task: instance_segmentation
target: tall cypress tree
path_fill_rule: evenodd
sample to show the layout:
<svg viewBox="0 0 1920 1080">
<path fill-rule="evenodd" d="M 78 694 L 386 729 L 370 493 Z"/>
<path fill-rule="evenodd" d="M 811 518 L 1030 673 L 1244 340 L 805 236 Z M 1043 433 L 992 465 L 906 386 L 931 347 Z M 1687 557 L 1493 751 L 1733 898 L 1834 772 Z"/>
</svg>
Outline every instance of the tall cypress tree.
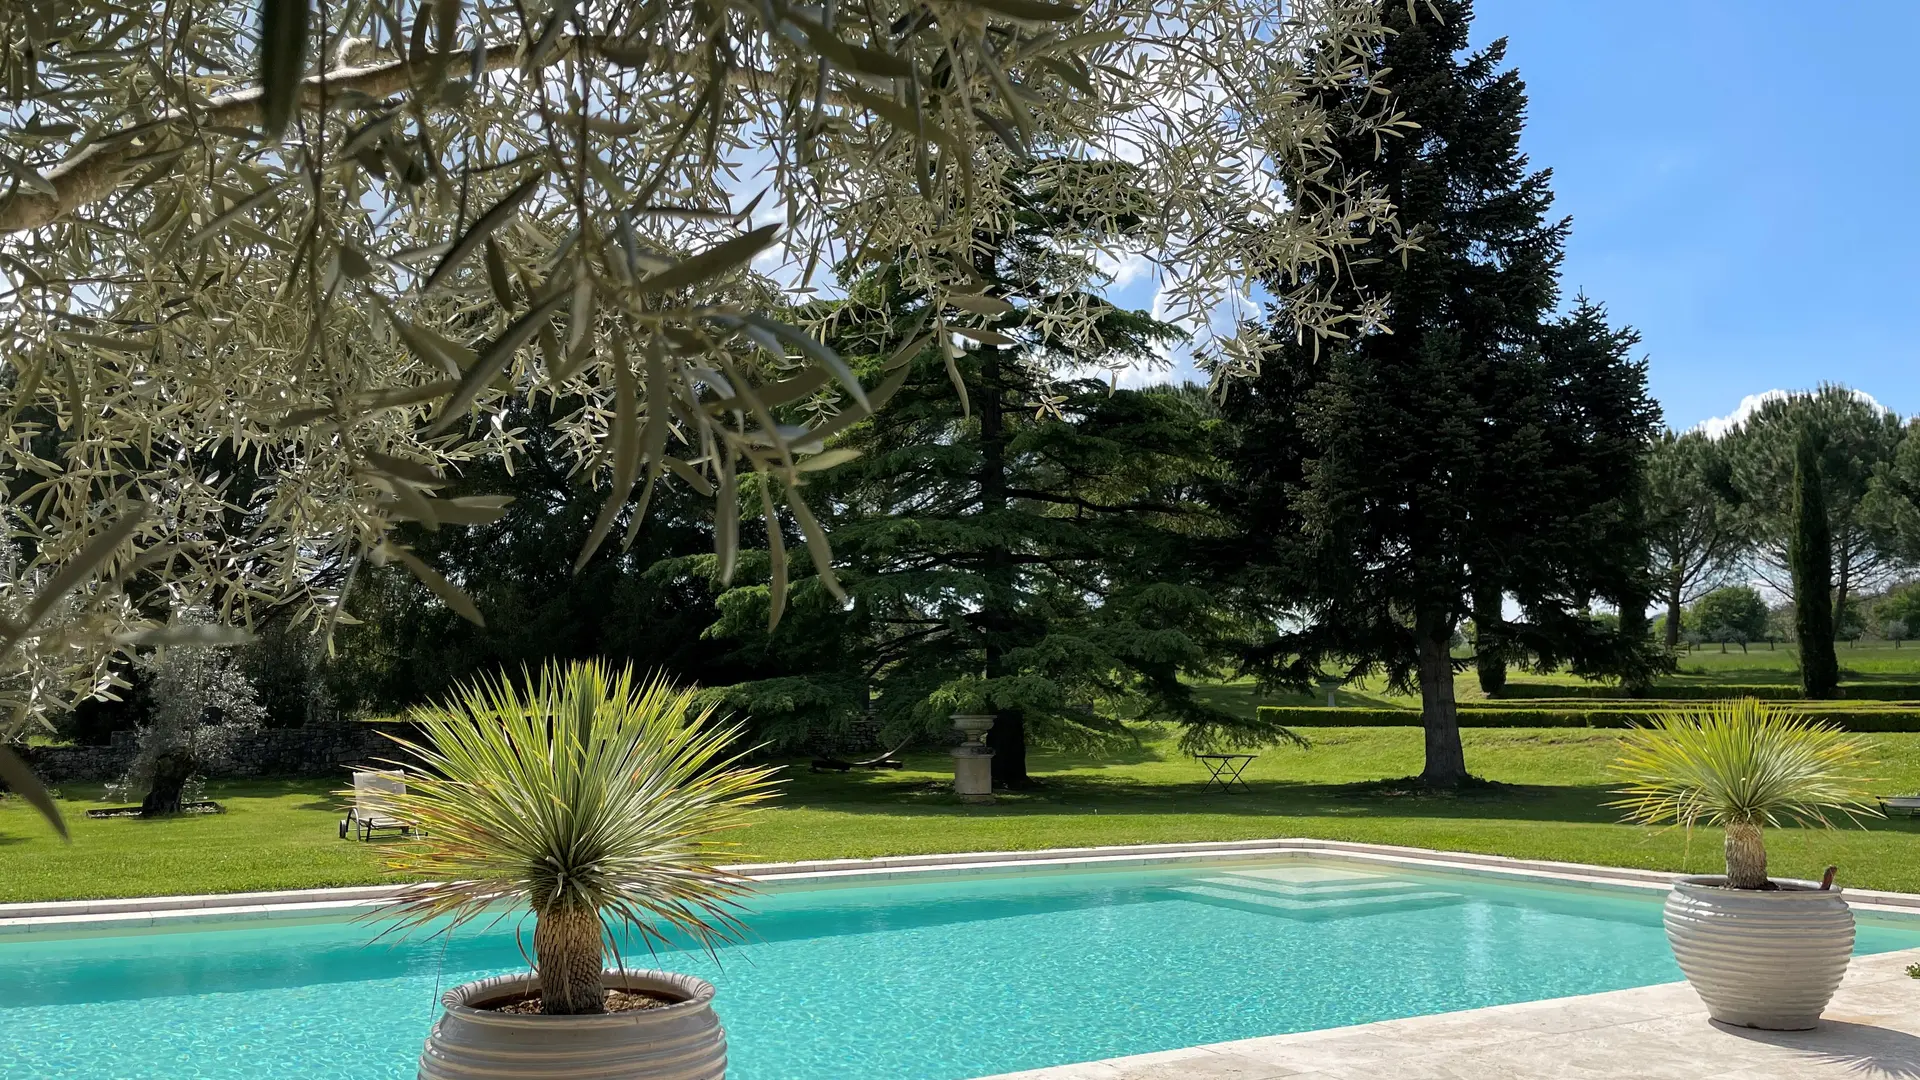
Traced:
<svg viewBox="0 0 1920 1080">
<path fill-rule="evenodd" d="M 1426 739 L 1425 781 L 1452 786 L 1468 776 L 1457 725 L 1452 639 L 1470 614 L 1487 651 L 1489 682 L 1497 685 L 1509 658 L 1626 674 L 1646 667 L 1646 642 L 1610 632 L 1588 612 L 1596 600 L 1620 601 L 1645 592 L 1638 535 L 1638 465 L 1656 419 L 1631 331 L 1613 329 L 1598 306 L 1585 303 L 1559 319 L 1557 270 L 1568 221 L 1550 218 L 1549 174 L 1531 169 L 1518 147 L 1526 106 L 1525 84 L 1504 63 L 1505 41 L 1468 53 L 1471 3 L 1442 0 L 1414 15 L 1400 2 L 1381 4 L 1391 34 L 1377 59 L 1390 73 L 1396 107 L 1418 126 L 1377 152 L 1370 138 L 1344 148 L 1346 160 L 1382 186 L 1420 247 L 1399 251 L 1386 237 L 1360 236 L 1335 291 L 1351 310 L 1370 297 L 1386 297 L 1384 333 L 1359 332 L 1344 342 L 1276 342 L 1256 379 L 1230 391 L 1228 408 L 1243 425 L 1244 530 L 1270 544 L 1248 544 L 1250 578 L 1269 587 L 1281 632 L 1249 660 L 1267 680 L 1305 686 L 1323 673 L 1384 672 L 1395 686 L 1420 689 Z M 1336 122 L 1369 107 L 1358 94 L 1322 100 Z"/>
<path fill-rule="evenodd" d="M 1796 435 L 1792 490 L 1792 528 L 1787 557 L 1795 599 L 1795 631 L 1798 640 L 1803 694 L 1810 699 L 1830 699 L 1838 696 L 1839 670 L 1835 644 L 1832 580 L 1832 539 L 1820 462 L 1821 455 L 1818 437 L 1811 427 L 1803 426 Z"/>
</svg>

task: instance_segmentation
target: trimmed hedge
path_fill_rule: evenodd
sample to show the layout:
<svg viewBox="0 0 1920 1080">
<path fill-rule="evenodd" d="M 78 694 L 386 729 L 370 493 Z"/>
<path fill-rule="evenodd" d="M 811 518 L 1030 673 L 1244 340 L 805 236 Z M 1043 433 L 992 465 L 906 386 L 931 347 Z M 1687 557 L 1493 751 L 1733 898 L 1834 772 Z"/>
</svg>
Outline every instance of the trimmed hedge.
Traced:
<svg viewBox="0 0 1920 1080">
<path fill-rule="evenodd" d="M 1538 704 L 1542 699 L 1617 702 L 1695 700 L 1716 700 L 1730 698 L 1751 697 L 1763 700 L 1802 700 L 1798 684 L 1656 684 L 1643 695 L 1631 697 L 1616 686 L 1599 684 L 1509 683 L 1499 700 L 1522 701 L 1527 705 Z M 1840 688 L 1842 699 L 1854 701 L 1920 701 L 1920 683 L 1843 683 Z"/>
<path fill-rule="evenodd" d="M 1459 701 L 1460 707 L 1493 710 L 1535 710 L 1566 711 L 1598 710 L 1647 711 L 1704 706 L 1718 699 L 1696 698 L 1631 698 L 1609 699 L 1573 698 L 1537 698 L 1524 700 L 1482 699 L 1467 699 Z M 1808 701 L 1796 698 L 1769 700 L 1803 711 L 1816 711 L 1837 708 L 1847 711 L 1881 711 L 1920 708 L 1920 700 L 1841 700 Z"/>
<path fill-rule="evenodd" d="M 1625 697 L 1624 692 L 1616 685 L 1597 683 L 1555 683 L 1508 682 L 1501 693 L 1504 699 L 1569 698 L 1591 699 L 1595 698 L 1612 699 Z"/>
<path fill-rule="evenodd" d="M 1485 708 L 1469 705 L 1458 708 L 1459 722 L 1463 728 L 1624 728 L 1647 719 L 1654 710 L 1649 708 L 1591 708 L 1563 709 Z M 1419 711 L 1411 709 L 1307 706 L 1260 706 L 1260 720 L 1289 727 L 1417 727 L 1421 723 Z M 1809 716 L 1855 732 L 1920 732 L 1920 709 L 1853 709 L 1817 706 L 1826 703 L 1810 703 L 1802 712 Z"/>
</svg>

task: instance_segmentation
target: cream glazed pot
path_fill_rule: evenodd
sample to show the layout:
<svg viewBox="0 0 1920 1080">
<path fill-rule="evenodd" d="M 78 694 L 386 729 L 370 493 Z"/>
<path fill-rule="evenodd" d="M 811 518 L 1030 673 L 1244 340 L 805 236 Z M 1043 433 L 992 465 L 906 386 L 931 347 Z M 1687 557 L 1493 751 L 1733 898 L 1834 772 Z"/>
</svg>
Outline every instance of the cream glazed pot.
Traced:
<svg viewBox="0 0 1920 1080">
<path fill-rule="evenodd" d="M 1774 890 L 1730 889 L 1724 876 L 1694 876 L 1676 882 L 1665 904 L 1665 928 L 1677 962 L 1715 1020 L 1731 1025 L 1774 1030 L 1812 1029 L 1839 985 L 1850 960 L 1855 934 L 1854 914 L 1838 888 L 1822 890 L 1814 882 L 1774 879 Z"/>
<path fill-rule="evenodd" d="M 606 1014 L 560 1016 L 503 1013 L 472 1007 L 478 1003 L 525 995 L 538 989 L 538 976 L 529 974 L 496 977 L 456 987 L 441 997 L 446 1010 L 433 1028 L 419 1063 L 418 1080 L 498 1080 L 508 1076 L 523 1080 L 723 1080 L 726 1069 L 726 1040 L 712 1003 L 715 988 L 704 980 L 670 972 L 608 970 L 603 975 L 608 988 L 641 991 L 679 1002 L 665 1007 Z"/>
</svg>

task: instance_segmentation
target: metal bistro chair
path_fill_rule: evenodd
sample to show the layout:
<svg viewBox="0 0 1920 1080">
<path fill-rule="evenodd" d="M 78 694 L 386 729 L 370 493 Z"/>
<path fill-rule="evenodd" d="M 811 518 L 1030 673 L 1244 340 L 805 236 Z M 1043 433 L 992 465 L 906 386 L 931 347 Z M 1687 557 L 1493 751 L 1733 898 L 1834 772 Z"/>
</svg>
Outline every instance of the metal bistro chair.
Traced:
<svg viewBox="0 0 1920 1080">
<path fill-rule="evenodd" d="M 371 840 L 376 832 L 385 830 L 404 835 L 418 832 L 413 822 L 397 817 L 389 812 L 389 804 L 382 796 L 406 793 L 405 774 L 397 770 L 355 770 L 353 774 L 354 804 L 339 823 L 339 836 L 344 839 L 353 831 L 362 842 Z"/>
</svg>

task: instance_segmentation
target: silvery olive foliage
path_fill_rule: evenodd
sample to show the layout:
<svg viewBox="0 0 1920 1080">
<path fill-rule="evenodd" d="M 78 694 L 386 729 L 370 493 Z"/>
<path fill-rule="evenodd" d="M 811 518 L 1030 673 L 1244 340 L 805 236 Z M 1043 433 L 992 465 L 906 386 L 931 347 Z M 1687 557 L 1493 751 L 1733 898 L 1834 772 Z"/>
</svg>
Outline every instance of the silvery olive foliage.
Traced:
<svg viewBox="0 0 1920 1080">
<path fill-rule="evenodd" d="M 1376 80 L 1365 59 L 1382 34 L 1376 0 L 825 0 L 168 0 L 5 0 L 0 12 L 0 454 L 31 592 L 12 596 L 0 630 L 9 671 L 52 651 L 74 663 L 69 693 L 96 686 L 112 650 L 177 632 L 139 620 L 136 601 L 156 590 L 241 625 L 263 604 L 291 605 L 308 624 L 330 629 L 361 564 L 397 560 L 472 619 L 472 603 L 394 539 L 395 521 L 450 528 L 493 519 L 500 499 L 441 497 L 444 478 L 478 455 L 512 455 L 522 434 L 500 420 L 508 396 L 549 396 L 579 469 L 609 493 L 588 549 L 632 538 L 656 484 L 681 484 L 713 498 L 718 556 L 731 566 L 743 507 L 795 531 L 830 582 L 830 550 L 804 495 L 827 439 L 885 402 L 919 349 L 1006 340 L 980 324 L 1011 309 L 974 271 L 980 237 L 1004 232 L 1027 186 L 1062 181 L 1079 232 L 1062 234 L 1063 263 L 1097 294 L 1101 256 L 1144 256 L 1162 273 L 1169 313 L 1203 329 L 1196 348 L 1225 374 L 1258 362 L 1236 338 L 1203 332 L 1216 305 L 1260 286 L 1289 296 L 1303 336 L 1350 334 L 1375 325 L 1379 299 L 1342 311 L 1316 300 L 1361 237 L 1395 227 L 1391 209 L 1354 169 L 1337 169 L 1314 89 Z M 864 387 L 823 342 L 836 279 L 884 263 L 940 302 L 902 341 L 891 377 Z M 1090 340 L 1098 314 L 1082 299 L 1020 307 L 1023 319 L 1064 343 Z M 1387 139 L 1403 127 L 1383 89 L 1378 113 L 1358 122 Z M 5 702 L 17 719 L 50 703 L 44 694 Z"/>
</svg>

